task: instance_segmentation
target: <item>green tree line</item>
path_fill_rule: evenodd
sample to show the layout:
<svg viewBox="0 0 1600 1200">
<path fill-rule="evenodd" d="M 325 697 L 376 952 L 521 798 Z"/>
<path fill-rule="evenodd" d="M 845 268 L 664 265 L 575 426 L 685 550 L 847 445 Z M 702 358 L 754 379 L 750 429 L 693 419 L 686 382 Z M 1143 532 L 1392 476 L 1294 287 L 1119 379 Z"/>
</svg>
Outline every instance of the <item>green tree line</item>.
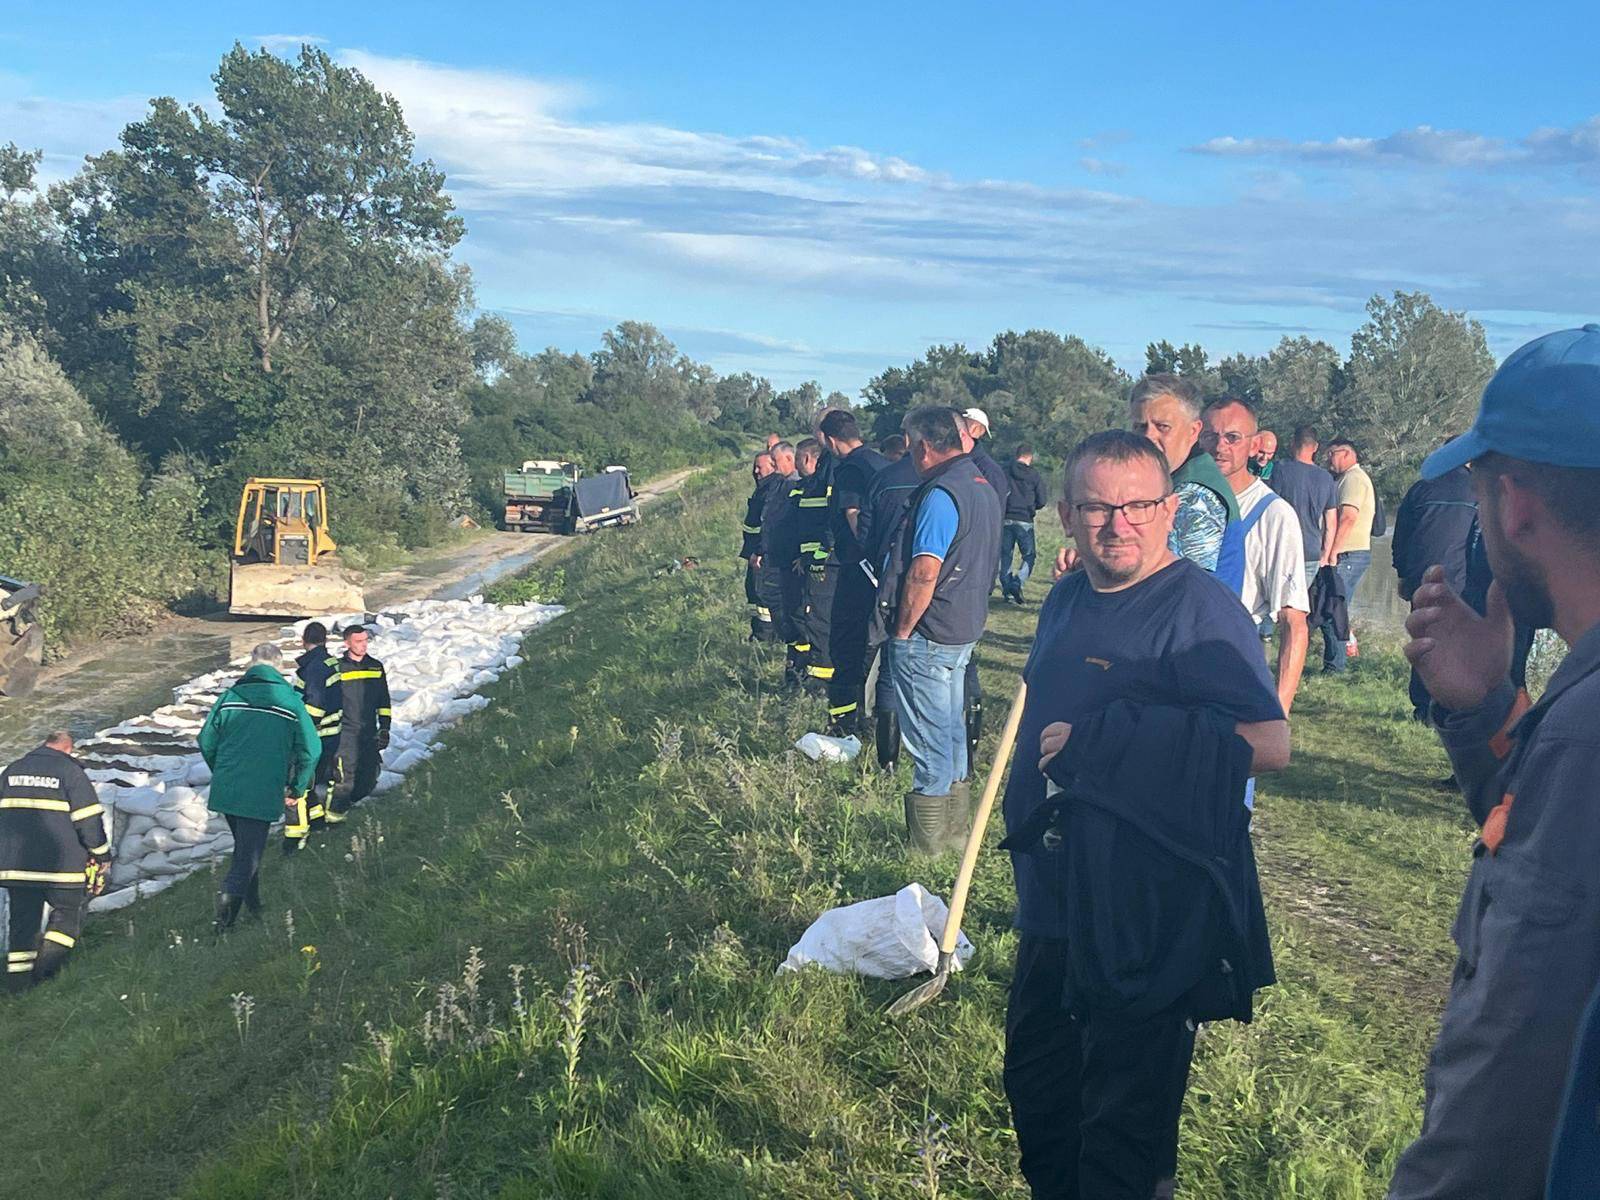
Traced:
<svg viewBox="0 0 1600 1200">
<path fill-rule="evenodd" d="M 1235 354 L 1214 361 L 1204 346 L 1160 340 L 1147 345 L 1145 370 L 1171 372 L 1192 380 L 1206 396 L 1237 395 L 1257 404 L 1264 425 L 1286 437 L 1297 425 L 1314 425 L 1325 443 L 1335 435 L 1352 438 L 1382 491 L 1397 496 L 1414 478 L 1419 461 L 1437 445 L 1469 426 L 1483 387 L 1496 367 L 1481 324 L 1462 313 L 1442 309 L 1425 293 L 1395 292 L 1391 297 L 1373 296 L 1344 356 L 1327 341 L 1287 336 L 1263 356 Z M 1047 457 L 1061 457 L 1085 435 L 1126 422 L 1125 400 L 1134 380 L 1103 351 L 1075 336 L 1034 330 L 1000 333 L 986 350 L 973 351 L 960 344 L 934 346 L 909 366 L 888 368 L 864 388 L 865 405 L 879 434 L 897 429 L 906 409 L 921 402 L 984 407 L 1002 447 L 1027 439 Z"/>
<path fill-rule="evenodd" d="M 623 322 L 593 354 L 522 354 L 506 321 L 474 312 L 471 274 L 451 257 L 465 230 L 437 167 L 418 156 L 398 103 L 312 45 L 290 60 L 235 45 L 216 69 L 213 107 L 156 98 L 109 151 L 89 157 L 78 175 L 45 189 L 35 182 L 40 152 L 0 146 L 0 572 L 43 581 L 51 642 L 138 626 L 163 605 L 216 592 L 242 481 L 252 475 L 323 477 L 330 484 L 335 537 L 352 547 L 435 542 L 459 513 L 494 516 L 498 471 L 526 457 L 571 457 L 591 467 L 622 462 L 641 475 L 728 451 L 742 431 L 801 422 L 824 401 L 815 383 L 785 392 L 749 374 L 720 379 L 648 324 Z"/>
</svg>

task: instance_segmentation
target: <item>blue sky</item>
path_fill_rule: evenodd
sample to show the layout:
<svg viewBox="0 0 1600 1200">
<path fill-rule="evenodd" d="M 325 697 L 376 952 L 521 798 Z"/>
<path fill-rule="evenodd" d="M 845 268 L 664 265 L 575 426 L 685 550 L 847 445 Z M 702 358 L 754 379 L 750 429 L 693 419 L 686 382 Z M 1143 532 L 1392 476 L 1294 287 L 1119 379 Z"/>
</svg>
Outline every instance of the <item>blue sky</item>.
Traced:
<svg viewBox="0 0 1600 1200">
<path fill-rule="evenodd" d="M 67 176 L 160 93 L 205 102 L 213 69 L 234 40 L 286 52 L 311 39 L 400 99 L 423 152 L 444 168 L 469 232 L 457 255 L 473 268 L 480 305 L 510 317 L 525 347 L 589 350 L 618 319 L 648 319 L 721 371 L 755 370 L 786 386 L 810 377 L 853 395 L 882 366 L 909 361 L 935 340 L 982 346 L 1000 329 L 1042 327 L 1080 334 L 1134 369 L 1150 339 L 1199 340 L 1220 354 L 1267 349 L 1286 333 L 1326 337 L 1343 351 L 1371 293 L 1420 288 L 1482 320 L 1499 355 L 1537 333 L 1600 316 L 1594 267 L 1600 256 L 1600 90 L 1593 85 L 1593 11 L 1575 4 L 878 4 L 316 4 L 12 5 L 0 32 L 0 139 L 45 149 L 47 177 Z"/>
</svg>

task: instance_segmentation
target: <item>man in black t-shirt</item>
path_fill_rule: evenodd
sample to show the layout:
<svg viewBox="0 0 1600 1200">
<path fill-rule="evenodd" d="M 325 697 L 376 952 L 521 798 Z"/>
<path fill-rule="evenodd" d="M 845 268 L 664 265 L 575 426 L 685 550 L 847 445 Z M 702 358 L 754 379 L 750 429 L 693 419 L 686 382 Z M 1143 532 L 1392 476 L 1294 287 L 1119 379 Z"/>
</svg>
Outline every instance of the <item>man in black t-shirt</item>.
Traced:
<svg viewBox="0 0 1600 1200">
<path fill-rule="evenodd" d="M 1331 564 L 1332 541 L 1337 525 L 1337 486 L 1331 474 L 1314 461 L 1319 444 L 1315 431 L 1309 426 L 1300 426 L 1295 430 L 1291 447 L 1292 457 L 1278 462 L 1267 482 L 1270 487 L 1293 507 L 1300 521 L 1309 586 L 1320 566 Z"/>
<path fill-rule="evenodd" d="M 1023 673 L 1029 689 L 1003 805 L 1007 829 L 1014 836 L 1034 821 L 1050 796 L 1045 773 L 1057 756 L 1092 754 L 1092 732 L 1074 743 L 1074 728 L 1094 721 L 1116 702 L 1193 712 L 1196 721 L 1229 726 L 1248 744 L 1253 774 L 1283 769 L 1289 757 L 1288 730 L 1250 618 L 1234 593 L 1208 572 L 1171 552 L 1167 544 L 1178 504 L 1161 451 L 1142 436 L 1114 430 L 1087 439 L 1068 460 L 1061 518 L 1078 545 L 1085 569 L 1060 579 L 1041 607 L 1035 643 Z M 1190 992 L 1137 1019 L 1077 992 L 1069 972 L 1067 890 L 1074 884 L 1061 838 L 1046 835 L 1012 850 L 1018 897 L 1016 924 L 1021 934 L 1007 1017 L 1004 1080 L 1018 1138 L 1023 1172 L 1037 1197 L 1150 1197 L 1168 1185 L 1176 1163 L 1178 1121 L 1194 1042 Z M 1228 852 L 1241 863 L 1250 863 L 1242 774 L 1236 796 L 1213 796 L 1207 805 L 1227 814 L 1243 843 Z M 1107 909 L 1100 922 L 1114 928 L 1122 911 L 1141 907 L 1123 895 L 1094 896 Z M 1128 878 L 1129 894 L 1141 898 L 1173 886 L 1170 878 Z M 1175 757 L 1171 746 L 1155 745 L 1145 757 L 1156 761 Z M 1264 973 L 1246 986 L 1270 983 L 1270 951 Z"/>
</svg>

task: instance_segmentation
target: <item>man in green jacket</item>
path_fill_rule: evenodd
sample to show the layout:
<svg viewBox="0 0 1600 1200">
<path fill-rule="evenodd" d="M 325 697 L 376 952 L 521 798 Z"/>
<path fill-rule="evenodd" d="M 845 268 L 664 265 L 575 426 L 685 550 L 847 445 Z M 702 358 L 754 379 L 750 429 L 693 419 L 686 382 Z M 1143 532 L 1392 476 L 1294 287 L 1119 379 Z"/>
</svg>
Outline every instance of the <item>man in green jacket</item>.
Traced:
<svg viewBox="0 0 1600 1200">
<path fill-rule="evenodd" d="M 234 857 L 216 899 L 215 928 L 219 934 L 232 926 L 244 904 L 254 916 L 260 913 L 259 870 L 271 824 L 284 815 L 287 801 L 306 794 L 321 754 L 317 728 L 297 693 L 282 675 L 283 654 L 274 643 L 256 645 L 244 676 L 218 699 L 198 736 L 199 749 L 212 772 L 208 808 L 225 816 L 234 840 Z"/>
</svg>

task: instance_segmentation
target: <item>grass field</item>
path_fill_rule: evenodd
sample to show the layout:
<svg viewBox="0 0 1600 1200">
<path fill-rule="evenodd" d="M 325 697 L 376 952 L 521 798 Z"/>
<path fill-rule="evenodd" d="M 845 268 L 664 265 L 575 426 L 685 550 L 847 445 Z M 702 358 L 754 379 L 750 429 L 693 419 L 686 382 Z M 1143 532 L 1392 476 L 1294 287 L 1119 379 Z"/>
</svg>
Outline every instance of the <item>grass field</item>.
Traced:
<svg viewBox="0 0 1600 1200">
<path fill-rule="evenodd" d="M 1013 948 L 1010 867 L 992 850 L 982 862 L 966 926 L 978 953 L 938 1002 L 897 1023 L 882 1010 L 907 985 L 773 971 L 805 926 L 824 909 L 919 882 L 947 895 L 955 859 L 915 860 L 904 851 L 897 783 L 853 766 L 816 767 L 787 748 L 820 720 L 821 701 L 782 698 L 776 654 L 747 644 L 737 549 L 741 481 L 724 475 L 657 506 L 641 526 L 589 538 L 562 561 L 569 614 L 529 639 L 527 659 L 406 783 L 290 866 L 268 859 L 268 918 L 215 944 L 207 932 L 212 881 L 201 876 L 93 925 L 65 976 L 0 1010 L 0 1163 L 28 1195 L 107 1198 L 406 1197 L 1023 1197 L 1000 1081 L 1002 1016 Z M 1430 734 L 1409 723 L 1399 659 L 1367 656 L 1351 681 L 1309 680 L 1294 714 L 1295 766 L 1260 789 L 1256 830 L 1281 983 L 1263 996 L 1255 1024 L 1205 1029 L 1184 1118 L 1180 1194 L 1201 1197 L 1375 1197 L 1419 1119 L 1422 1065 L 1449 975 L 1448 925 L 1468 860 L 1469 826 L 1458 800 L 1430 785 L 1448 770 Z M 1032 632 L 1033 606 L 995 609 L 979 658 L 991 696 L 1008 695 Z M 696 570 L 661 571 L 686 555 L 701 559 Z M 1055 542 L 1041 524 L 1041 562 Z"/>
</svg>

